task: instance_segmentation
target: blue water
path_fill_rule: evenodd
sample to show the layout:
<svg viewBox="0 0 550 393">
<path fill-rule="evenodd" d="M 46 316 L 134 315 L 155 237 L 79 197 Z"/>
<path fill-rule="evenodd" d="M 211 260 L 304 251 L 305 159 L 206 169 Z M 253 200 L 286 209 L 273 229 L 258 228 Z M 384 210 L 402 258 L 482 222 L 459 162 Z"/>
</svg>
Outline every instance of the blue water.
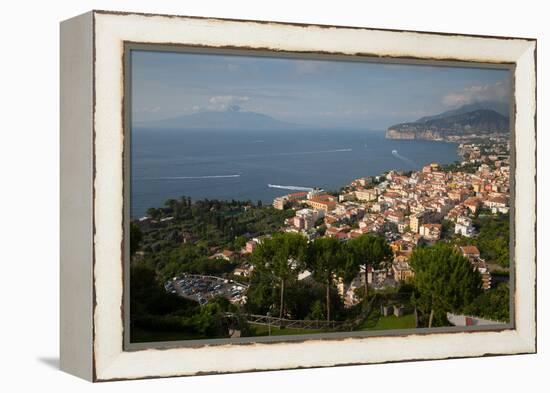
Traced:
<svg viewBox="0 0 550 393">
<path fill-rule="evenodd" d="M 401 170 L 415 170 L 430 162 L 451 163 L 458 159 L 455 144 L 442 142 L 386 140 L 383 132 L 373 132 L 353 130 L 246 131 L 210 130 L 166 130 L 134 129 L 132 135 L 131 158 L 131 217 L 141 217 L 149 207 L 161 207 L 167 199 L 185 195 L 196 199 L 207 198 L 249 200 L 270 203 L 277 196 L 293 192 L 289 189 L 271 188 L 267 184 L 298 187 L 318 187 L 335 191 L 357 177 L 376 175 L 392 169 Z"/>
</svg>

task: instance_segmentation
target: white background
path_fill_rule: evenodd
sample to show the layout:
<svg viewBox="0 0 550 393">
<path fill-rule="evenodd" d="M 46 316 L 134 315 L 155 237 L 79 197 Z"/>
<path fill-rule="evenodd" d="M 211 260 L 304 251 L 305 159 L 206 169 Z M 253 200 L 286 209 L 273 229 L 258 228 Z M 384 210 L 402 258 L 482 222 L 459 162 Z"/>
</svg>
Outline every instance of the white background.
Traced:
<svg viewBox="0 0 550 393">
<path fill-rule="evenodd" d="M 168 390 L 211 392 L 295 392 L 299 389 L 309 391 L 435 392 L 544 391 L 550 368 L 549 342 L 544 332 L 548 330 L 548 295 L 545 264 L 549 254 L 545 244 L 549 238 L 549 210 L 544 198 L 548 189 L 549 138 L 544 122 L 548 110 L 544 95 L 549 90 L 545 71 L 550 65 L 547 49 L 550 45 L 548 14 L 543 1 L 408 1 L 282 1 L 207 0 L 191 1 L 150 0 L 146 1 L 19 1 L 3 2 L 0 18 L 1 39 L 0 78 L 0 232 L 0 390 L 5 392 L 29 390 L 136 392 Z M 296 22 L 493 35 L 532 37 L 538 39 L 538 338 L 539 355 L 531 355 L 303 370 L 107 383 L 93 385 L 58 371 L 59 198 L 59 87 L 59 22 L 92 9 L 98 9 Z"/>
</svg>

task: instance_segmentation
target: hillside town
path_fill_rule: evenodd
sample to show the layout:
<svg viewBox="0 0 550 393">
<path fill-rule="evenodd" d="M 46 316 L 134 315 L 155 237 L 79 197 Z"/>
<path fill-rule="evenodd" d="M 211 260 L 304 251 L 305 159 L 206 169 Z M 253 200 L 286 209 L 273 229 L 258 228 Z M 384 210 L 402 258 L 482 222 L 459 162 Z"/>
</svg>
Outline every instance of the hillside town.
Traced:
<svg viewBox="0 0 550 393">
<path fill-rule="evenodd" d="M 433 162 L 416 171 L 405 172 L 393 170 L 378 176 L 367 176 L 355 179 L 337 191 L 327 191 L 317 188 L 275 197 L 271 206 L 245 201 L 192 200 L 187 197 L 167 201 L 164 208 L 150 208 L 146 216 L 131 222 L 140 238 L 131 240 L 136 245 L 132 260 L 132 269 L 145 268 L 161 282 L 167 292 L 191 302 L 183 307 L 201 315 L 191 304 L 211 307 L 210 324 L 218 326 L 216 335 L 228 333 L 218 329 L 236 314 L 249 318 L 245 329 L 240 321 L 239 335 L 243 329 L 250 335 L 263 335 L 262 327 L 274 321 L 271 310 L 278 312 L 276 321 L 281 329 L 287 324 L 300 324 L 299 334 L 318 329 L 343 329 L 362 330 L 432 326 L 432 317 L 428 318 L 430 304 L 414 298 L 414 291 L 421 291 L 412 259 L 424 248 L 438 252 L 444 244 L 448 252 L 442 263 L 457 255 L 464 260 L 464 268 L 480 277 L 468 279 L 475 287 L 469 291 L 481 300 L 453 308 L 470 312 L 471 316 L 448 313 L 450 306 L 439 306 L 439 326 L 458 323 L 494 323 L 507 320 L 508 243 L 508 225 L 510 206 L 510 144 L 503 136 L 463 139 L 457 146 L 461 161 L 446 166 Z M 364 263 L 364 257 L 354 254 L 354 247 L 377 241 L 381 240 L 379 264 Z M 200 323 L 191 316 L 176 330 L 198 334 Z M 278 247 L 285 247 L 283 267 L 275 267 Z M 157 330 L 142 316 L 136 318 L 142 329 Z M 283 302 L 284 284 L 282 277 L 287 277 L 291 299 Z M 296 290 L 308 291 L 309 297 L 293 297 Z M 497 298 L 497 306 L 487 308 L 489 298 Z M 324 247 L 318 256 L 302 254 L 315 252 L 316 247 Z M 352 256 L 353 264 L 347 267 L 344 255 Z M 367 290 L 386 295 L 377 298 L 367 294 Z M 293 310 L 285 302 L 303 304 Z M 331 320 L 331 307 L 340 308 Z M 419 320 L 417 305 L 424 309 Z M 320 259 L 325 261 L 323 266 L 315 265 Z M 331 290 L 337 299 L 329 300 Z M 433 263 L 434 255 L 425 257 Z M 443 275 L 452 274 L 447 267 Z"/>
<path fill-rule="evenodd" d="M 156 111 L 132 110 L 130 156 L 124 207 L 124 276 L 130 281 L 124 296 L 129 302 L 129 342 L 139 342 L 298 335 L 392 330 L 413 334 L 410 330 L 482 325 L 505 328 L 513 318 L 514 272 L 514 245 L 510 235 L 514 220 L 514 146 L 522 130 L 513 128 L 513 92 L 509 69 L 478 68 L 460 64 L 438 69 L 406 64 L 395 67 L 377 62 L 340 61 L 238 55 L 238 68 L 232 54 L 201 57 L 191 53 L 155 54 L 155 62 L 137 50 L 131 61 L 136 70 L 136 97 L 151 97 Z"/>
<path fill-rule="evenodd" d="M 279 210 L 288 209 L 295 211 L 294 215 L 286 220 L 282 231 L 302 234 L 310 241 L 319 237 L 332 237 L 344 242 L 368 233 L 382 234 L 390 244 L 394 256 L 392 265 L 380 270 L 368 272 L 368 283 L 375 286 L 394 285 L 405 281 L 414 275 L 408 261 L 416 246 L 433 244 L 444 237 L 444 223 L 450 224 L 451 233 L 468 238 L 477 236 L 472 219 L 482 210 L 497 214 L 509 214 L 510 185 L 509 146 L 506 139 L 495 136 L 489 141 L 462 143 L 457 147 L 463 159 L 461 163 L 451 170 L 434 163 L 426 165 L 419 171 L 404 173 L 391 171 L 382 176 L 357 178 L 347 185 L 336 195 L 329 194 L 320 189 L 304 192 L 297 192 L 275 198 L 272 206 Z M 479 249 L 474 244 L 456 247 L 481 274 L 484 289 L 491 289 L 491 272 L 485 260 L 481 258 Z M 340 284 L 339 291 L 348 306 L 358 302 L 353 290 L 364 285 L 361 274 L 346 289 Z M 242 253 L 252 253 L 263 238 L 253 238 L 246 243 Z M 238 275 L 248 275 L 253 268 L 250 264 L 238 268 Z"/>
</svg>

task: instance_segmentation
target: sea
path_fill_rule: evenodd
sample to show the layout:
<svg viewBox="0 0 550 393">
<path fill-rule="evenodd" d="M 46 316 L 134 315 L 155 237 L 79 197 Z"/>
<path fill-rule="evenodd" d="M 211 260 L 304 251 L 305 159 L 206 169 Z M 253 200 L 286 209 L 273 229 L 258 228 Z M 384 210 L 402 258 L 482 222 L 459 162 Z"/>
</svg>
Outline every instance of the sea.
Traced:
<svg viewBox="0 0 550 393">
<path fill-rule="evenodd" d="M 417 170 L 427 163 L 436 162 L 444 165 L 459 160 L 456 144 L 436 141 L 402 140 L 386 140 L 383 131 L 325 129 L 319 130 L 178 130 L 133 128 L 131 139 L 131 173 L 130 213 L 132 218 L 142 217 L 150 207 L 162 207 L 166 200 L 188 196 L 194 199 L 248 200 L 270 204 L 275 197 L 302 190 L 317 188 L 336 191 L 358 177 L 379 175 L 390 170 Z"/>
</svg>

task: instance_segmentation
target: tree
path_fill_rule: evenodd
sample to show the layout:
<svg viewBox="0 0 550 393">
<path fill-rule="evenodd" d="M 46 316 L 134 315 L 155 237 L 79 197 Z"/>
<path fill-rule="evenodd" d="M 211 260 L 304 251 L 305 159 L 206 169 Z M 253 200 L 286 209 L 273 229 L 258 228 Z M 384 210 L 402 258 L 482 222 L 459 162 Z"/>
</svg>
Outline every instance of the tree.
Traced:
<svg viewBox="0 0 550 393">
<path fill-rule="evenodd" d="M 442 225 L 442 235 L 441 237 L 445 239 L 451 239 L 455 236 L 454 229 L 454 224 L 452 221 L 444 219 L 441 223 Z"/>
<path fill-rule="evenodd" d="M 471 315 L 489 319 L 496 321 L 500 321 L 505 322 L 509 321 L 510 315 L 510 291 L 508 283 L 501 283 L 495 288 L 483 292 L 470 304 L 465 307 L 464 312 L 467 315 Z"/>
<path fill-rule="evenodd" d="M 476 219 L 474 223 L 479 233 L 475 241 L 481 253 L 481 257 L 491 262 L 495 262 L 503 267 L 509 267 L 510 256 L 509 255 L 509 241 L 510 237 L 509 224 L 510 222 L 508 214 L 499 214 L 497 215 L 488 215 Z"/>
<path fill-rule="evenodd" d="M 147 216 L 153 218 L 151 219 L 157 220 L 161 217 L 162 213 L 162 211 L 161 209 L 153 208 L 149 208 L 148 210 L 147 208 L 146 214 Z"/>
<path fill-rule="evenodd" d="M 393 255 L 392 251 L 387 242 L 383 237 L 370 234 L 365 234 L 356 238 L 349 240 L 346 247 L 352 259 L 352 262 L 358 266 L 364 266 L 364 279 L 365 283 L 364 290 L 364 297 L 366 302 L 368 291 L 368 268 L 370 265 L 374 269 L 379 269 L 382 264 L 390 262 Z"/>
<path fill-rule="evenodd" d="M 425 314 L 429 312 L 428 327 L 432 327 L 434 321 L 439 325 L 445 324 L 446 318 L 446 312 L 460 312 L 465 306 L 469 304 L 480 294 L 482 282 L 479 272 L 472 267 L 471 263 L 451 246 L 439 243 L 431 247 L 417 247 L 411 256 L 410 264 L 415 273 L 414 282 L 416 292 L 413 298 L 413 303 Z"/>
<path fill-rule="evenodd" d="M 315 320 L 319 320 L 324 319 L 325 315 L 324 314 L 323 306 L 321 301 L 317 300 L 312 305 L 310 314 L 308 315 L 308 319 Z"/>
<path fill-rule="evenodd" d="M 254 251 L 252 258 L 252 262 L 257 269 L 261 271 L 267 271 L 279 280 L 280 288 L 279 313 L 279 317 L 283 319 L 284 313 L 284 301 L 285 285 L 289 279 L 297 276 L 305 267 L 305 257 L 307 246 L 307 241 L 302 235 L 291 233 L 278 233 L 269 238 L 265 239 Z"/>
<path fill-rule="evenodd" d="M 174 211 L 175 212 L 178 205 L 178 201 L 175 199 L 167 199 L 169 200 L 165 201 L 165 205 L 173 215 Z"/>
<path fill-rule="evenodd" d="M 217 297 L 208 302 L 207 304 L 201 307 L 199 312 L 194 314 L 190 319 L 190 323 L 199 334 L 209 337 L 224 336 L 227 334 L 227 329 L 223 322 L 223 313 L 227 311 L 230 305 L 228 300 L 222 297 Z"/>
<path fill-rule="evenodd" d="M 133 256 L 138 249 L 143 238 L 143 236 L 139 226 L 135 223 L 133 222 L 131 223 L 130 224 L 130 256 Z"/>
<path fill-rule="evenodd" d="M 268 272 L 255 268 L 250 278 L 250 286 L 247 292 L 247 301 L 245 304 L 245 311 L 252 314 L 265 314 L 272 309 L 273 305 L 276 304 L 278 297 L 276 291 L 276 286 L 275 277 Z"/>
<path fill-rule="evenodd" d="M 234 241 L 234 249 L 238 251 L 246 246 L 247 238 L 244 236 L 237 236 Z"/>
<path fill-rule="evenodd" d="M 157 280 L 155 272 L 152 268 L 142 264 L 132 265 L 130 269 L 130 283 L 131 289 L 130 308 L 131 320 L 134 321 L 138 320 L 145 316 L 152 315 L 156 316 L 163 315 L 177 314 L 181 315 L 192 314 L 198 307 L 197 303 L 180 297 L 174 294 L 167 293 Z"/>
<path fill-rule="evenodd" d="M 327 318 L 324 311 L 325 307 L 324 298 L 326 296 L 325 285 L 314 280 L 291 280 L 285 287 L 285 312 L 290 315 L 292 319 L 317 319 L 322 320 Z M 343 304 L 340 298 L 337 294 L 337 289 L 331 286 L 331 314 L 334 316 L 343 309 Z M 311 312 L 315 302 L 319 303 L 322 312 L 322 316 L 315 318 L 309 318 Z"/>
<path fill-rule="evenodd" d="M 330 296 L 330 290 L 333 280 L 347 260 L 344 250 L 340 241 L 334 238 L 317 238 L 310 245 L 308 252 L 307 265 L 312 271 L 313 275 L 318 282 L 323 283 L 326 287 L 326 316 L 328 322 L 331 317 Z"/>
</svg>

